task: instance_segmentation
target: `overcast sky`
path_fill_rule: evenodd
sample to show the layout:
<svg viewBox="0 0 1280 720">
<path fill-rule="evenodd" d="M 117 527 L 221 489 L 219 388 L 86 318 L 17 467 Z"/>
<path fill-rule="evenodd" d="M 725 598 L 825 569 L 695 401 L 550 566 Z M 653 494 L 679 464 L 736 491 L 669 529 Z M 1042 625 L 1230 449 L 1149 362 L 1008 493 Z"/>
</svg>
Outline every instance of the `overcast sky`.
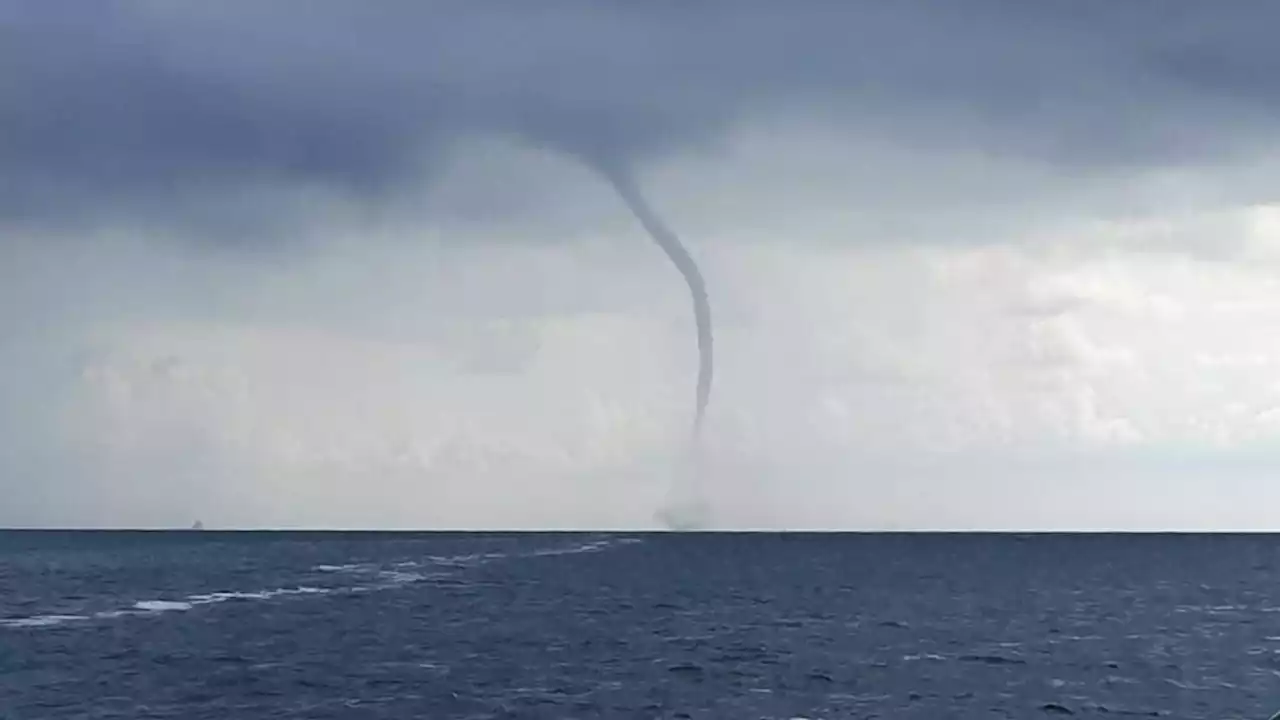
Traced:
<svg viewBox="0 0 1280 720">
<path fill-rule="evenodd" d="M 1280 51 L 1272 38 L 1280 13 L 1275 2 L 926 0 L 339 1 L 0 0 L 0 525 L 220 526 L 465 527 L 638 527 L 650 525 L 671 477 L 680 475 L 697 369 L 691 315 L 681 278 L 591 167 L 605 161 L 629 166 L 706 274 L 716 323 L 717 365 L 702 472 L 719 526 L 774 528 L 1273 528 L 1280 489 Z"/>
</svg>

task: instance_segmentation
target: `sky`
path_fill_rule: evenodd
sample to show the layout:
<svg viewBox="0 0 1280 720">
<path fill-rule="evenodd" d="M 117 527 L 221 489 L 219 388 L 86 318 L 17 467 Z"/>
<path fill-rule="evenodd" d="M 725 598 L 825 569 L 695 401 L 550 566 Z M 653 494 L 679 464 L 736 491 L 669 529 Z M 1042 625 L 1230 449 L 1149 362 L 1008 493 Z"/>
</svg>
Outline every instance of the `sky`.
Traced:
<svg viewBox="0 0 1280 720">
<path fill-rule="evenodd" d="M 1263 0 L 1130 2 L 649 0 L 307 1 L 0 0 L 0 526 L 207 527 L 519 528 L 649 528 L 670 484 L 696 472 L 718 527 L 764 529 L 1274 529 L 1280 464 L 1280 51 L 1270 39 L 1280 8 Z M 679 275 L 593 168 L 604 161 L 627 167 L 703 268 L 715 317 L 717 375 L 696 468 L 684 457 L 697 363 L 688 293 Z"/>
</svg>

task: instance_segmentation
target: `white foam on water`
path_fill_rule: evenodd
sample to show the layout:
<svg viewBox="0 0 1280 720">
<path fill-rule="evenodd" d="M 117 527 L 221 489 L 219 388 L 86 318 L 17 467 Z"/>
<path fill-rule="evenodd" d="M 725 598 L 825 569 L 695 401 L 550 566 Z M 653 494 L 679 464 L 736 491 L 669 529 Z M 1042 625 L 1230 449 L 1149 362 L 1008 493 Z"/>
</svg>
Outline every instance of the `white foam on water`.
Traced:
<svg viewBox="0 0 1280 720">
<path fill-rule="evenodd" d="M 266 600 L 273 596 L 269 591 L 260 591 L 258 592 L 218 592 L 206 594 L 201 594 L 188 596 L 188 598 L 193 605 L 200 605 L 217 603 L 235 600 Z"/>
<path fill-rule="evenodd" d="M 48 614 L 14 618 L 0 619 L 0 628 L 45 628 L 95 619 L 112 619 L 129 616 L 150 616 L 165 613 L 190 611 L 202 606 L 234 601 L 267 601 L 286 596 L 321 596 L 338 593 L 364 593 L 393 589 L 409 585 L 454 577 L 457 571 L 483 565 L 497 560 L 566 555 L 598 552 L 617 545 L 628 545 L 643 542 L 640 538 L 606 538 L 566 546 L 541 548 L 513 555 L 501 552 L 474 553 L 445 556 L 429 555 L 422 561 L 398 561 L 384 565 L 368 563 L 324 564 L 312 566 L 311 571 L 325 574 L 358 576 L 366 581 L 344 587 L 295 586 L 249 591 L 222 591 L 189 595 L 181 599 L 147 599 L 137 601 L 127 608 L 102 611 L 89 615 Z"/>
<path fill-rule="evenodd" d="M 368 564 L 318 565 L 311 568 L 317 572 L 341 573 L 376 577 L 383 582 L 361 584 L 333 590 L 337 592 L 362 593 L 391 589 L 417 583 L 455 577 L 456 571 L 483 566 L 493 561 L 548 556 L 569 555 L 600 551 L 615 545 L 628 545 L 643 542 L 638 538 L 606 538 L 566 546 L 541 548 L 513 555 L 505 552 L 469 553 L 453 555 L 427 555 L 423 561 L 401 560 L 380 567 Z M 443 568 L 446 571 L 422 571 L 428 567 Z"/>
<path fill-rule="evenodd" d="M 236 600 L 262 601 L 284 596 L 309 595 L 322 595 L 330 593 L 331 589 L 306 586 L 299 586 L 247 592 L 239 591 L 229 591 L 190 595 L 181 600 L 163 599 L 138 600 L 128 608 L 99 611 L 89 615 L 38 615 L 18 618 L 0 619 L 0 628 L 40 628 L 57 626 L 72 622 L 100 619 L 114 619 L 131 616 L 147 616 L 170 612 L 183 612 L 192 610 L 199 606 Z"/>
<path fill-rule="evenodd" d="M 138 610 L 150 612 L 160 612 L 189 610 L 193 608 L 193 603 L 182 601 L 156 600 L 144 600 L 134 603 L 133 608 Z"/>
<path fill-rule="evenodd" d="M 491 560 L 501 559 L 508 556 L 504 553 L 472 553 L 470 554 L 462 554 L 450 556 L 439 556 L 433 555 L 426 558 L 432 563 L 438 565 L 452 567 L 469 567 L 479 565 Z"/>
<path fill-rule="evenodd" d="M 569 555 L 602 551 L 615 544 L 612 540 L 604 539 L 606 540 L 597 540 L 571 546 L 556 548 L 547 548 L 533 551 L 528 555 L 537 557 L 546 556 Z"/>
<path fill-rule="evenodd" d="M 51 614 L 9 619 L 0 619 L 0 627 L 21 628 L 28 628 L 51 627 L 74 621 L 90 619 L 86 616 L 78 615 L 61 615 Z"/>
<path fill-rule="evenodd" d="M 397 569 L 412 568 L 419 568 L 425 565 L 441 566 L 455 568 L 471 567 L 490 561 L 508 557 L 507 553 L 495 552 L 487 553 L 471 553 L 452 555 L 429 555 L 422 561 L 409 560 L 392 563 L 389 567 Z M 375 575 L 388 573 L 387 567 L 372 563 L 350 563 L 346 564 L 319 564 L 312 567 L 312 571 L 331 574 L 366 575 Z"/>
<path fill-rule="evenodd" d="M 920 654 L 910 654 L 902 656 L 902 660 L 907 662 L 924 660 L 933 661 L 945 661 L 948 659 L 945 655 L 934 653 L 922 653 Z"/>
<path fill-rule="evenodd" d="M 268 600 L 276 597 L 294 595 L 322 595 L 332 593 L 333 589 L 304 586 L 289 588 L 281 588 L 251 592 L 243 592 L 233 591 L 194 595 L 188 596 L 187 600 L 194 605 L 210 604 L 240 600 Z"/>
<path fill-rule="evenodd" d="M 93 618 L 102 619 L 113 619 L 128 616 L 144 615 L 148 612 L 137 610 L 111 610 L 97 612 L 93 614 Z"/>
<path fill-rule="evenodd" d="M 373 566 L 366 564 L 349 564 L 337 565 L 321 564 L 313 567 L 313 571 L 328 573 L 366 573 L 373 570 Z"/>
<path fill-rule="evenodd" d="M 427 575 L 422 573 L 397 570 L 385 570 L 379 572 L 379 576 L 393 584 L 408 584 L 418 582 L 427 579 Z"/>
</svg>

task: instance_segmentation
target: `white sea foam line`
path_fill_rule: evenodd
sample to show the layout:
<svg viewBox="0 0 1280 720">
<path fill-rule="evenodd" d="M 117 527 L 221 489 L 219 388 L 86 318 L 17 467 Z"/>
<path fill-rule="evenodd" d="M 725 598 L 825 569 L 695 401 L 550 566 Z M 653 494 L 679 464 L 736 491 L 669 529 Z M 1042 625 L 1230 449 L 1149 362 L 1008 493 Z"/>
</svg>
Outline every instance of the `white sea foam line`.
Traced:
<svg viewBox="0 0 1280 720">
<path fill-rule="evenodd" d="M 373 566 L 366 564 L 357 564 L 335 565 L 321 564 L 313 567 L 313 571 L 329 573 L 366 573 L 374 570 Z"/>
<path fill-rule="evenodd" d="M 491 561 L 506 559 L 576 554 L 600 551 L 616 545 L 629 545 L 644 542 L 639 538 L 626 537 L 622 538 L 603 538 L 573 545 L 535 549 L 530 551 L 513 555 L 505 552 L 469 553 L 453 555 L 427 555 L 424 561 L 398 561 L 391 564 L 391 568 L 416 568 L 428 564 L 454 568 L 479 566 Z M 319 564 L 312 567 L 312 571 L 332 574 L 383 575 L 393 571 L 372 563 L 350 563 L 346 564 Z"/>
<path fill-rule="evenodd" d="M 145 612 L 159 612 L 189 610 L 193 608 L 193 603 L 182 601 L 156 600 L 142 600 L 134 603 L 133 608 Z"/>
<path fill-rule="evenodd" d="M 434 564 L 439 565 L 457 567 L 466 567 L 483 564 L 491 560 L 503 559 L 509 556 L 504 553 L 494 553 L 475 553 L 450 556 L 428 556 L 428 561 Z"/>
<path fill-rule="evenodd" d="M 344 588 L 323 588 L 304 586 L 256 591 L 228 591 L 189 595 L 183 600 L 156 599 L 136 601 L 131 608 L 97 612 L 91 616 L 77 615 L 40 615 L 0 620 L 0 627 L 13 628 L 30 628 L 51 627 L 94 618 L 107 619 L 133 615 L 152 615 L 167 612 L 186 612 L 198 606 L 237 600 L 268 600 L 279 596 L 300 595 L 324 595 L 336 592 L 361 593 L 394 588 L 423 581 L 449 577 L 444 573 L 422 573 L 382 569 L 372 564 L 347 564 L 343 565 L 317 565 L 312 568 L 316 572 L 374 575 L 384 578 L 389 582 L 377 585 L 361 585 Z M 638 538 L 606 538 L 570 546 L 537 549 L 514 557 L 536 557 L 578 554 L 601 551 L 615 545 L 637 544 L 643 541 Z M 436 566 L 468 567 L 511 557 L 508 553 L 490 552 L 445 556 L 429 556 L 427 561 Z M 390 565 L 397 568 L 421 567 L 424 563 L 413 561 L 400 561 Z"/>
<path fill-rule="evenodd" d="M 84 621 L 95 619 L 111 619 L 128 616 L 144 616 L 170 612 L 183 612 L 191 610 L 200 605 L 214 604 L 238 599 L 249 600 L 268 600 L 276 597 L 295 595 L 322 595 L 330 593 L 331 589 L 303 586 L 288 588 L 280 588 L 251 592 L 231 591 L 189 595 L 183 600 L 152 599 L 136 601 L 130 608 L 101 611 L 88 615 L 40 615 L 0 620 L 0 627 L 11 628 L 34 628 L 58 626 L 69 622 Z"/>
<path fill-rule="evenodd" d="M 136 616 L 149 614 L 148 612 L 134 609 L 123 609 L 119 610 L 102 611 L 94 613 L 93 618 L 104 619 L 111 619 L 128 616 Z"/>
<path fill-rule="evenodd" d="M 332 589 L 302 586 L 287 588 L 279 588 L 249 592 L 239 591 L 227 591 L 189 595 L 183 600 L 143 600 L 134 603 L 133 610 L 148 613 L 191 610 L 198 605 L 214 604 L 234 600 L 268 600 L 281 596 L 304 595 L 322 595 L 331 593 Z"/>
<path fill-rule="evenodd" d="M 0 620 L 0 627 L 23 628 L 50 627 L 73 621 L 90 619 L 86 616 L 78 615 L 38 615 L 27 617 Z"/>
<path fill-rule="evenodd" d="M 577 546 L 558 548 L 549 548 L 532 551 L 530 556 L 553 556 L 579 554 L 600 551 L 608 547 L 609 543 L 603 542 L 595 542 Z"/>
<path fill-rule="evenodd" d="M 244 592 L 232 591 L 193 595 L 188 596 L 187 600 L 193 604 L 210 604 L 236 600 L 268 600 L 275 597 L 294 595 L 322 595 L 331 593 L 333 589 L 302 586 L 291 588 L 282 588 L 252 592 Z"/>
<path fill-rule="evenodd" d="M 635 544 L 642 542 L 640 538 L 605 538 L 575 545 L 550 548 L 537 549 L 527 553 L 524 557 L 535 556 L 533 557 L 546 556 L 567 555 L 596 552 L 602 551 L 614 546 Z"/>
<path fill-rule="evenodd" d="M 616 545 L 628 545 L 643 542 L 638 538 L 603 538 L 573 545 L 536 549 L 514 555 L 502 552 L 470 553 L 447 556 L 439 555 L 428 555 L 424 561 L 401 560 L 381 567 L 368 563 L 334 564 L 322 564 L 311 567 L 313 571 L 325 573 L 373 576 L 383 579 L 383 583 L 354 585 L 344 588 L 333 589 L 334 592 L 363 593 L 379 590 L 387 590 L 421 582 L 452 577 L 446 572 L 415 572 L 406 569 L 428 566 L 443 567 L 453 571 L 482 566 L 495 560 L 578 554 L 601 551 Z"/>
<path fill-rule="evenodd" d="M 434 555 L 427 556 L 425 561 L 402 561 L 396 562 L 391 566 L 400 568 L 411 567 L 420 567 L 427 563 L 440 566 L 464 567 L 507 557 L 506 553 L 491 552 L 489 553 L 473 553 L 448 556 Z M 349 564 L 320 564 L 312 567 L 312 571 L 325 573 L 366 575 L 385 572 L 382 566 L 372 563 L 351 563 Z"/>
<path fill-rule="evenodd" d="M 948 657 L 944 655 L 935 653 L 921 653 L 919 654 L 910 654 L 902 656 L 902 660 L 910 662 L 911 661 L 929 660 L 930 661 L 944 661 L 948 659 Z"/>
<path fill-rule="evenodd" d="M 379 572 L 379 576 L 395 583 L 408 584 L 426 580 L 450 577 L 449 573 L 428 573 L 414 572 L 399 570 L 386 570 Z"/>
</svg>

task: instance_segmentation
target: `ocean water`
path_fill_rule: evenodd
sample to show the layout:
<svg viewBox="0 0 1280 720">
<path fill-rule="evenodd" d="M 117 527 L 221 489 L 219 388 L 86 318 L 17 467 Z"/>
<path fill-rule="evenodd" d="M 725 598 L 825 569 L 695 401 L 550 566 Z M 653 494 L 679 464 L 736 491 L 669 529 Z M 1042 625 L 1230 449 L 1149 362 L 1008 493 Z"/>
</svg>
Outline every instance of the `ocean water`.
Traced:
<svg viewBox="0 0 1280 720">
<path fill-rule="evenodd" d="M 0 533 L 0 719 L 149 718 L 244 720 L 264 718 L 988 718 L 1084 717 L 1267 718 L 1280 706 L 1280 539 L 1265 536 L 673 534 L 11 533 Z"/>
</svg>

